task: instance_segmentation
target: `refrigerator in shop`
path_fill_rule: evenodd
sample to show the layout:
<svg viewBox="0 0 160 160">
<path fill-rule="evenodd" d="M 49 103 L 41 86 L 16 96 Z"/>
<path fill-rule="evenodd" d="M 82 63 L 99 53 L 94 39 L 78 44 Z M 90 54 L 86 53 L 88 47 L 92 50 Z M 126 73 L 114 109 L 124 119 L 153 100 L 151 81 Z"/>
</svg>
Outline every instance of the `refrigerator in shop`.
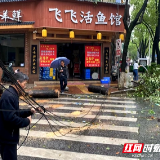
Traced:
<svg viewBox="0 0 160 160">
<path fill-rule="evenodd" d="M 51 68 L 47 67 L 41 67 L 40 70 L 40 74 L 39 79 L 43 81 L 52 81 L 56 80 L 56 69 Z"/>
</svg>

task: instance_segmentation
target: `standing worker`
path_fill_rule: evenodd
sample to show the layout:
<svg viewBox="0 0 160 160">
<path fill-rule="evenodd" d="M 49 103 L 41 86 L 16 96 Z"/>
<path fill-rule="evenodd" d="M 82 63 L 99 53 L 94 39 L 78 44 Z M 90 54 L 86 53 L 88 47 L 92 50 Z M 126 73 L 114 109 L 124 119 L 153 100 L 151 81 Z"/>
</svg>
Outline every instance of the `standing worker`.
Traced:
<svg viewBox="0 0 160 160">
<path fill-rule="evenodd" d="M 59 72 L 60 83 L 61 93 L 63 93 L 67 85 L 67 68 L 64 63 L 64 61 L 61 61 L 61 65 L 58 70 Z"/>
<path fill-rule="evenodd" d="M 134 64 L 133 69 L 134 81 L 138 81 L 138 69 L 140 66 L 139 67 L 138 62 L 137 60 Z"/>
<path fill-rule="evenodd" d="M 22 128 L 27 127 L 31 122 L 31 115 L 36 112 L 35 111 L 33 108 L 24 110 L 20 110 L 19 107 L 19 92 L 15 85 L 12 85 L 8 88 L 10 89 L 5 90 L 1 97 L 0 102 L 0 147 L 1 145 L 0 151 L 2 159 L 3 160 L 17 160 L 17 145 L 19 142 L 19 129 Z M 24 74 L 20 72 L 14 74 L 15 79 L 16 79 L 20 86 L 24 89 L 29 78 Z"/>
</svg>

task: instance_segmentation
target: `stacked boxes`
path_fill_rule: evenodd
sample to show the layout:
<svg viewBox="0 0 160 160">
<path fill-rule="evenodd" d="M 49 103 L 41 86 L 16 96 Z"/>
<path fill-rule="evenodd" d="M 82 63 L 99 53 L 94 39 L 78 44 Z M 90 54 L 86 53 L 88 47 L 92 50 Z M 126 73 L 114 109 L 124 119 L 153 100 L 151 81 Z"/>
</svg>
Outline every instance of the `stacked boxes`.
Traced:
<svg viewBox="0 0 160 160">
<path fill-rule="evenodd" d="M 47 67 L 41 67 L 40 70 L 40 74 L 39 79 L 42 80 L 55 80 L 56 78 L 56 69 L 51 68 Z"/>
<path fill-rule="evenodd" d="M 53 72 L 53 80 L 57 79 L 56 78 L 56 69 L 54 67 Z"/>
</svg>

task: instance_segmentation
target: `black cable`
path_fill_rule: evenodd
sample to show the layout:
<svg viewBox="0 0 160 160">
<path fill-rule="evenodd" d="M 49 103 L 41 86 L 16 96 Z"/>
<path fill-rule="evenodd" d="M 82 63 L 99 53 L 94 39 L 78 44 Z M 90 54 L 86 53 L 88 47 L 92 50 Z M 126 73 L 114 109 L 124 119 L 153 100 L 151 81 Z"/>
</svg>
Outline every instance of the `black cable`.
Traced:
<svg viewBox="0 0 160 160">
<path fill-rule="evenodd" d="M 46 115 L 45 116 L 45 111 L 46 112 L 55 119 L 55 117 L 60 118 L 58 115 L 54 114 L 47 110 L 42 106 L 37 103 L 34 99 L 27 94 L 15 79 L 13 75 L 6 69 L 2 61 L 0 59 L 0 66 L 2 69 L 11 80 L 12 82 L 15 86 L 18 91 L 22 96 L 25 100 L 21 99 L 22 101 L 31 106 L 35 109 L 36 109 L 35 105 L 41 108 L 44 112 L 44 113 L 38 112 L 43 115 L 42 116 L 32 127 L 40 121 L 43 116 L 47 121 L 50 127 L 50 128 L 54 134 L 53 128 L 52 130 L 52 126 L 49 121 Z M 96 115 L 94 119 L 93 118 L 91 122 L 88 122 L 92 124 L 96 120 L 99 113 L 100 113 L 100 109 L 99 112 Z M 29 134 L 29 130 L 31 129 L 29 125 L 29 127 L 28 132 L 26 138 L 25 136 L 25 140 L 22 143 L 22 144 L 18 149 L 23 145 L 27 138 Z M 82 118 L 84 117 L 90 112 L 94 105 L 94 103 L 90 110 L 86 114 L 81 117 L 78 118 Z M 73 126 L 68 126 L 63 123 L 58 121 L 59 123 L 63 124 L 63 125 L 68 127 L 72 127 Z M 87 124 L 82 127 L 76 127 L 78 128 L 82 128 L 86 126 L 87 125 L 89 124 Z M 63 135 L 58 131 L 62 136 L 65 136 L 66 134 Z M 56 122 L 52 120 L 55 124 Z M 72 131 L 71 129 L 68 133 Z M 54 127 L 56 130 L 58 129 Z M 103 106 L 101 104 L 101 107 L 100 108 Z M 5 88 L 4 85 L 3 88 Z M 89 128 L 88 126 L 87 130 Z M 76 128 L 75 126 L 74 129 Z M 80 132 L 80 129 L 79 130 Z"/>
</svg>

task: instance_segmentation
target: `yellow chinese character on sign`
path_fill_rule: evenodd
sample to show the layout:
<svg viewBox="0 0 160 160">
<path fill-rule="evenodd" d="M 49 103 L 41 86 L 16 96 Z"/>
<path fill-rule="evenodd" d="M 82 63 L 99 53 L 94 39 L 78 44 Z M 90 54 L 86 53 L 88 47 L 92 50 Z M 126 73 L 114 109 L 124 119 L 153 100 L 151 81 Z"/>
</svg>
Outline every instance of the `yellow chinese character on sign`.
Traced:
<svg viewBox="0 0 160 160">
<path fill-rule="evenodd" d="M 40 57 L 40 60 L 42 60 L 42 57 Z"/>
<path fill-rule="evenodd" d="M 36 58 L 36 55 L 33 55 L 33 58 Z"/>
<path fill-rule="evenodd" d="M 46 57 L 46 60 L 48 60 L 48 57 Z"/>
<path fill-rule="evenodd" d="M 31 53 L 36 54 L 36 52 L 34 51 Z"/>
<path fill-rule="evenodd" d="M 50 61 L 47 62 L 50 63 Z"/>
<path fill-rule="evenodd" d="M 35 70 L 31 70 L 33 71 L 31 72 L 35 74 Z"/>
<path fill-rule="evenodd" d="M 90 58 L 89 56 L 89 60 L 92 60 L 91 56 Z"/>
<path fill-rule="evenodd" d="M 92 57 L 92 60 L 94 60 L 94 57 Z"/>
<path fill-rule="evenodd" d="M 31 68 L 34 69 L 36 69 L 36 67 Z"/>
<path fill-rule="evenodd" d="M 34 60 L 33 58 L 33 62 L 36 62 L 35 58 Z"/>
<path fill-rule="evenodd" d="M 88 57 L 86 57 L 86 60 L 88 60 Z"/>
<path fill-rule="evenodd" d="M 43 57 L 43 60 L 45 60 L 45 57 Z"/>
<path fill-rule="evenodd" d="M 35 47 L 33 47 L 33 50 L 35 50 Z"/>
<path fill-rule="evenodd" d="M 33 66 L 37 64 L 33 63 Z"/>
</svg>

